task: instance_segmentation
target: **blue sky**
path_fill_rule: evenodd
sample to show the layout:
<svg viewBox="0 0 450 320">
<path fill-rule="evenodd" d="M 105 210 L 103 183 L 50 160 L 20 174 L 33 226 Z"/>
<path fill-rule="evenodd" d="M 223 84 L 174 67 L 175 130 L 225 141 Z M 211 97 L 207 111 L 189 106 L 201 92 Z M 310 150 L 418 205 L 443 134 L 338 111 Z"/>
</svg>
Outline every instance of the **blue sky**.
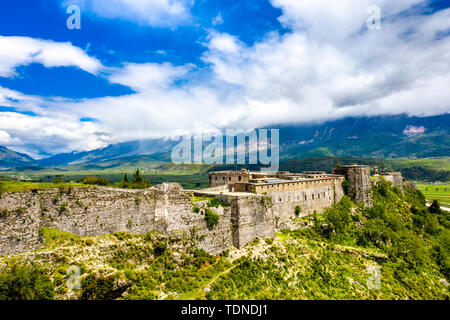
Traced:
<svg viewBox="0 0 450 320">
<path fill-rule="evenodd" d="M 124 61 L 137 63 L 154 62 L 160 63 L 169 61 L 175 65 L 183 65 L 187 63 L 193 63 L 200 67 L 204 67 L 205 63 L 199 58 L 206 49 L 200 42 L 208 35 L 208 29 L 213 28 L 218 31 L 237 35 L 240 40 L 250 45 L 261 39 L 269 32 L 275 30 L 283 32 L 283 28 L 277 19 L 281 14 L 281 10 L 272 7 L 269 1 L 264 0 L 250 1 L 232 1 L 228 0 L 198 1 L 191 8 L 192 18 L 174 27 L 153 27 L 122 19 L 99 19 L 91 13 L 82 14 L 82 30 L 69 30 L 66 26 L 66 20 L 70 15 L 65 12 L 66 6 L 55 0 L 32 1 L 28 0 L 17 0 L 0 3 L 0 34 L 6 36 L 25 36 L 63 42 L 69 41 L 75 46 L 83 48 L 92 56 L 96 57 L 109 67 L 118 66 Z M 60 68 L 48 69 L 40 65 L 30 65 L 19 69 L 20 76 L 12 79 L 0 78 L 0 85 L 28 94 L 50 96 L 61 96 L 73 98 L 98 97 L 109 95 L 122 95 L 132 92 L 127 88 L 119 85 L 109 84 L 107 80 L 88 74 L 75 68 Z M 213 19 L 219 16 L 228 23 L 213 25 Z M 77 3 L 77 1 L 70 1 L 67 3 Z"/>
<path fill-rule="evenodd" d="M 17 0 L 0 2 L 0 144 L 36 157 L 42 157 L 61 152 L 89 150 L 122 141 L 168 136 L 189 132 L 199 126 L 213 132 L 227 128 L 247 129 L 291 122 L 300 123 L 341 118 L 351 115 L 372 115 L 406 113 L 413 115 L 430 115 L 448 113 L 450 109 L 450 97 L 447 91 L 450 80 L 449 1 L 398 0 L 394 2 L 386 0 L 344 0 L 331 2 L 323 0 L 253 0 L 243 1 L 221 0 Z M 67 6 L 77 4 L 81 10 L 81 30 L 69 30 L 66 26 Z M 365 24 L 370 15 L 366 10 L 375 3 L 381 10 L 381 30 L 369 30 Z"/>
</svg>

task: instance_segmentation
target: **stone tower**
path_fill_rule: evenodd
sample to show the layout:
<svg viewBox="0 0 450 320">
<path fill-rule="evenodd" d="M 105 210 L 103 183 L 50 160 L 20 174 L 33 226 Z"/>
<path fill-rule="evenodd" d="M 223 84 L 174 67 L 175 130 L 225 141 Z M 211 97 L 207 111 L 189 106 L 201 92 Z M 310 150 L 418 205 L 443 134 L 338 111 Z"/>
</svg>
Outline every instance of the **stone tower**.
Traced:
<svg viewBox="0 0 450 320">
<path fill-rule="evenodd" d="M 334 174 L 344 175 L 350 186 L 348 194 L 356 203 L 363 203 L 370 208 L 373 204 L 372 202 L 371 191 L 370 170 L 369 166 L 353 164 L 351 165 L 347 165 L 336 167 L 333 171 Z"/>
</svg>

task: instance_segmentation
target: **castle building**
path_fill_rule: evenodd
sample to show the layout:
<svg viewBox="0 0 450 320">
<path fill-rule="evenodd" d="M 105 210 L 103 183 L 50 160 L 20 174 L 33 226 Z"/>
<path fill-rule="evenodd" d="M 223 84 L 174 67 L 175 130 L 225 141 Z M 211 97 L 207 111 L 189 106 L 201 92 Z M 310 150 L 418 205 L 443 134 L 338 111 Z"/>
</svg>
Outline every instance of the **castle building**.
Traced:
<svg viewBox="0 0 450 320">
<path fill-rule="evenodd" d="M 345 178 L 349 183 L 349 190 L 345 192 L 351 197 L 351 199 L 357 203 L 363 203 L 367 206 L 372 206 L 371 188 L 370 171 L 370 167 L 366 165 L 351 164 L 349 165 L 337 166 L 333 171 L 334 174 L 341 175 L 345 176 Z"/>
<path fill-rule="evenodd" d="M 240 195 L 247 194 L 266 195 L 272 198 L 275 214 L 282 221 L 292 217 L 294 212 L 298 212 L 300 207 L 302 216 L 321 211 L 339 201 L 346 192 L 356 203 L 363 203 L 367 206 L 372 206 L 370 172 L 369 166 L 354 165 L 340 166 L 333 170 L 332 175 L 322 171 L 307 171 L 300 173 L 291 173 L 286 171 L 270 172 L 261 172 L 244 170 L 238 171 L 226 171 L 210 172 L 209 177 L 210 187 L 217 192 L 225 192 L 229 195 Z M 346 179 L 349 183 L 348 190 L 344 190 L 343 183 Z"/>
<path fill-rule="evenodd" d="M 298 216 L 303 216 L 322 211 L 341 199 L 343 195 L 342 183 L 346 177 L 334 174 L 328 174 L 322 171 L 311 171 L 300 173 L 291 173 L 286 171 L 272 172 L 264 172 L 248 171 L 244 169 L 240 171 L 227 171 L 211 172 L 209 175 L 210 185 L 216 192 L 232 196 L 236 196 L 250 194 L 262 196 L 269 196 L 272 200 L 274 215 L 279 221 L 284 221 L 295 216 L 296 211 Z"/>
</svg>

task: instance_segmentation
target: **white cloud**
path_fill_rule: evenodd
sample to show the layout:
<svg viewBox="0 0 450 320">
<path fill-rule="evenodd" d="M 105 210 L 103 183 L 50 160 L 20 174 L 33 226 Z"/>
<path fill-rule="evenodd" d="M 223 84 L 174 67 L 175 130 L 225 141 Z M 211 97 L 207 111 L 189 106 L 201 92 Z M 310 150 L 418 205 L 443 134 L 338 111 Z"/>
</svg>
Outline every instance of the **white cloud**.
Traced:
<svg viewBox="0 0 450 320">
<path fill-rule="evenodd" d="M 295 30 L 304 31 L 315 41 L 329 41 L 337 43 L 357 33 L 362 29 L 366 27 L 366 23 L 368 18 L 367 9 L 373 5 L 380 7 L 382 16 L 384 18 L 397 14 L 414 6 L 426 2 L 423 0 L 342 0 L 338 1 L 318 0 L 270 0 L 273 5 L 282 9 L 284 14 L 278 19 L 286 26 Z"/>
<path fill-rule="evenodd" d="M 79 151 L 96 149 L 108 145 L 111 138 L 108 134 L 100 133 L 109 130 L 94 122 L 80 122 L 79 120 L 82 116 L 75 110 L 66 109 L 63 105 L 68 101 L 61 99 L 50 100 L 34 96 L 25 95 L 16 91 L 4 88 L 0 86 L 0 105 L 15 108 L 18 112 L 0 112 L 0 145 L 4 145 L 18 151 L 25 152 L 36 158 L 43 157 L 41 155 L 65 152 L 69 152 L 75 150 Z M 25 111 L 31 111 L 36 115 L 30 115 L 19 113 Z"/>
<path fill-rule="evenodd" d="M 126 63 L 123 68 L 112 69 L 114 70 L 111 76 L 109 76 L 109 81 L 127 86 L 137 91 L 142 91 L 157 87 L 160 88 L 164 88 L 170 85 L 173 81 L 186 75 L 190 68 L 190 66 L 175 67 L 168 63 L 159 64 L 153 63 L 138 64 L 134 63 Z"/>
<path fill-rule="evenodd" d="M 204 44 L 207 49 L 202 58 L 208 65 L 200 69 L 192 65 L 176 66 L 169 63 L 126 63 L 120 68 L 112 68 L 106 78 L 113 83 L 118 83 L 132 88 L 136 93 L 120 96 L 70 101 L 66 99 L 40 101 L 40 97 L 31 97 L 0 87 L 0 102 L 16 107 L 25 106 L 41 116 L 33 117 L 15 114 L 1 115 L 0 129 L 9 134 L 9 138 L 4 134 L 2 139 L 19 139 L 23 145 L 16 143 L 19 147 L 31 149 L 42 143 L 46 152 L 54 152 L 89 149 L 112 142 L 167 136 L 180 132 L 192 131 L 195 127 L 248 129 L 278 124 L 328 120 L 351 116 L 407 113 L 420 116 L 450 113 L 450 37 L 440 38 L 436 35 L 450 29 L 450 9 L 425 15 L 415 12 L 393 16 L 425 1 L 375 1 L 382 9 L 382 29 L 378 31 L 365 30 L 368 1 L 341 1 L 339 7 L 335 2 L 306 0 L 302 1 L 272 0 L 272 3 L 284 10 L 281 19 L 292 31 L 283 35 L 273 32 L 249 47 L 234 35 L 211 31 Z M 77 121 L 81 117 L 99 118 L 99 123 L 84 123 Z M 97 133 L 106 132 L 111 136 Z"/>
<path fill-rule="evenodd" d="M 223 18 L 221 13 L 220 12 L 217 16 L 212 19 L 212 25 L 215 26 L 223 24 L 224 22 Z"/>
<path fill-rule="evenodd" d="M 62 4 L 65 8 L 73 4 L 79 5 L 82 12 L 90 12 L 101 18 L 116 18 L 133 21 L 145 25 L 156 27 L 172 27 L 189 22 L 190 18 L 190 8 L 193 6 L 194 0 L 62 0 Z"/>
<path fill-rule="evenodd" d="M 0 71 L 0 77 L 11 77 L 16 75 L 15 69 L 19 66 L 24 65 L 28 65 L 32 63 L 38 63 L 42 64 L 46 67 L 67 67 L 71 66 L 76 67 L 93 74 L 98 72 L 102 65 L 97 59 L 88 56 L 83 50 L 68 43 L 55 42 L 48 40 L 44 40 L 26 37 L 10 36 L 0 36 Z"/>
</svg>

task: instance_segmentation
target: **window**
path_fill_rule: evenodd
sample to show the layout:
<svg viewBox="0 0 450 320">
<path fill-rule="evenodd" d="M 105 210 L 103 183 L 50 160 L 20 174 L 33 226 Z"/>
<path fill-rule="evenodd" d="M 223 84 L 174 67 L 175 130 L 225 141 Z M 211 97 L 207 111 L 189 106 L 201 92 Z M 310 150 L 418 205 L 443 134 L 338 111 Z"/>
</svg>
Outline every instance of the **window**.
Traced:
<svg viewBox="0 0 450 320">
<path fill-rule="evenodd" d="M 216 182 L 217 180 L 217 175 L 215 178 Z"/>
<path fill-rule="evenodd" d="M 312 200 L 314 200 L 314 193 L 312 196 Z"/>
<path fill-rule="evenodd" d="M 242 177 L 240 175 L 238 179 L 240 182 L 242 179 Z"/>
</svg>

